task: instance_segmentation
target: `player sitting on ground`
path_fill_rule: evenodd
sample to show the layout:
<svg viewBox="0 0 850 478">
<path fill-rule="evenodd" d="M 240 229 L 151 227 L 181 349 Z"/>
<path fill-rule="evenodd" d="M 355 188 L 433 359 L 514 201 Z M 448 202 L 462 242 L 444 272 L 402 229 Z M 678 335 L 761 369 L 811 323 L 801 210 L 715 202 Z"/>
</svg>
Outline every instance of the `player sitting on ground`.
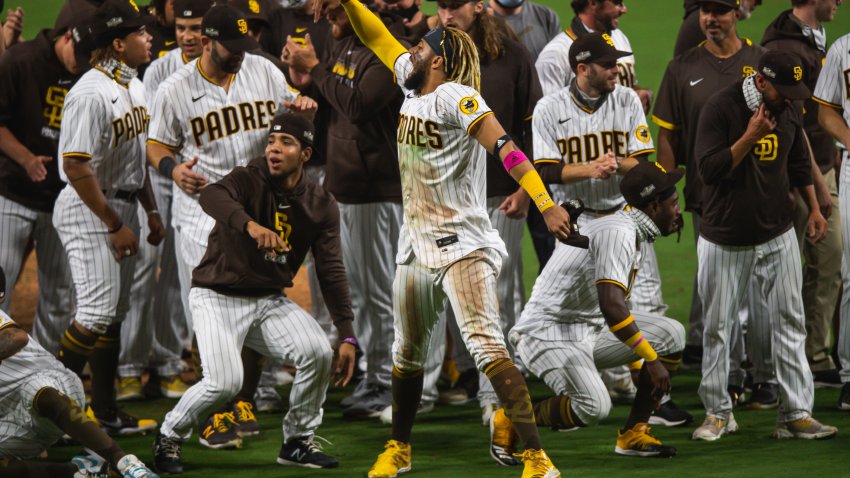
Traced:
<svg viewBox="0 0 850 478">
<path fill-rule="evenodd" d="M 5 313 L 0 310 L 0 415 L 0 478 L 86 478 L 106 475 L 108 466 L 125 478 L 157 478 L 136 456 L 126 454 L 79 406 L 84 400 L 83 385 L 79 378 L 39 345 Z M 107 461 L 89 457 L 76 457 L 69 463 L 55 463 L 40 461 L 26 461 L 37 457 L 61 438 L 65 433 Z M 5 300 L 5 275 L 0 268 L 0 304 Z"/>
<path fill-rule="evenodd" d="M 627 309 L 627 300 L 648 243 L 679 230 L 682 224 L 675 184 L 684 174 L 678 169 L 667 173 L 654 163 L 642 162 L 627 173 L 619 186 L 628 206 L 617 213 L 590 222 L 582 232 L 591 238 L 588 250 L 572 247 L 558 247 L 537 280 L 520 320 L 508 336 L 531 372 L 542 379 L 558 395 L 534 405 L 536 423 L 558 429 L 569 429 L 595 424 L 609 415 L 612 402 L 597 370 L 644 360 L 637 383 L 637 392 L 625 427 L 618 434 L 615 452 L 624 455 L 647 457 L 676 455 L 676 449 L 664 445 L 649 433 L 648 420 L 659 399 L 670 390 L 670 374 L 680 363 L 685 337 L 683 325 L 673 319 Z M 514 430 L 509 418 L 501 408 L 491 421 L 491 455 L 501 463 L 499 457 L 512 450 Z"/>
</svg>

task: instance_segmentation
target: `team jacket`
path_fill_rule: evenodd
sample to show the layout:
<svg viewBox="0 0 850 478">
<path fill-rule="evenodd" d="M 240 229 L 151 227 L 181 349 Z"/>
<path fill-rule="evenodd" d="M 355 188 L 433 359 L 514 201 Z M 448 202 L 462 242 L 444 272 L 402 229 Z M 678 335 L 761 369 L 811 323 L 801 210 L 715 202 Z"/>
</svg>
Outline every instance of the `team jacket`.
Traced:
<svg viewBox="0 0 850 478">
<path fill-rule="evenodd" d="M 826 50 L 820 50 L 812 38 L 804 35 L 799 20 L 794 19 L 791 9 L 783 12 L 767 27 L 761 44 L 769 50 L 780 50 L 793 52 L 802 58 L 803 71 L 803 82 L 814 92 L 826 55 Z M 818 123 L 819 104 L 811 98 L 804 101 L 804 128 L 809 138 L 816 163 L 823 174 L 835 167 L 836 149 L 833 139 Z"/>
<path fill-rule="evenodd" d="M 312 250 L 315 259 L 317 275 L 327 306 L 341 337 L 353 337 L 352 323 L 353 317 L 348 285 L 341 255 L 339 213 L 336 201 L 330 193 L 304 176 L 293 191 L 284 192 L 271 180 L 265 158 L 257 158 L 244 167 L 237 167 L 217 183 L 210 184 L 200 194 L 200 205 L 206 213 L 216 220 L 205 255 L 193 272 L 193 286 L 208 288 L 224 294 L 250 296 L 279 293 L 283 288 L 292 287 L 294 277 L 308 252 Z M 279 251 L 275 256 L 258 249 L 256 243 L 245 231 L 246 224 L 252 220 L 273 231 L 277 231 L 290 247 L 290 252 Z"/>
<path fill-rule="evenodd" d="M 0 125 L 9 129 L 16 138 L 34 154 L 52 157 L 52 161 L 46 162 L 47 178 L 38 184 L 31 181 L 24 168 L 0 152 L 0 195 L 33 209 L 46 212 L 52 211 L 55 200 L 64 185 L 59 176 L 57 154 L 65 96 L 81 76 L 68 73 L 55 54 L 52 32 L 44 29 L 32 40 L 14 46 L 0 59 Z"/>
</svg>

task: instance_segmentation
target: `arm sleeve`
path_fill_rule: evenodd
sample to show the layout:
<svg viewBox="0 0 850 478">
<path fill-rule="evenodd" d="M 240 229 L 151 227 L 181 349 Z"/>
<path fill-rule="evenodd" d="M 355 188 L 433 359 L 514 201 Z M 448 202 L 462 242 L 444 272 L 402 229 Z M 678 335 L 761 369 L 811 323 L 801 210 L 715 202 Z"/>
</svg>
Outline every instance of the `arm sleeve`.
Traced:
<svg viewBox="0 0 850 478">
<path fill-rule="evenodd" d="M 839 56 L 843 51 L 837 41 L 828 52 L 813 93 L 813 99 L 818 102 L 841 110 L 843 98 L 842 91 L 844 86 L 843 75 L 841 68 Z"/>
<path fill-rule="evenodd" d="M 159 144 L 173 151 L 180 149 L 183 143 L 183 131 L 178 117 L 174 107 L 175 103 L 170 97 L 170 83 L 166 82 L 161 85 L 157 90 L 150 108 L 150 122 L 148 128 L 148 141 Z"/>
<path fill-rule="evenodd" d="M 628 112 L 630 119 L 628 124 L 634 128 L 629 132 L 627 145 L 628 157 L 634 157 L 654 153 L 655 149 L 639 97 L 632 89 L 628 89 L 630 101 Z"/>
<path fill-rule="evenodd" d="M 244 231 L 247 223 L 253 219 L 245 212 L 244 202 L 250 193 L 251 187 L 247 177 L 248 173 L 244 167 L 238 167 L 216 183 L 210 184 L 201 190 L 199 198 L 199 203 L 204 212 L 217 221 L 227 225 L 239 231 Z"/>
<path fill-rule="evenodd" d="M 478 91 L 466 86 L 453 83 L 447 83 L 440 86 L 437 91 L 437 114 L 443 122 L 449 125 L 465 129 L 469 133 L 476 124 L 486 116 L 493 113 Z"/>
<path fill-rule="evenodd" d="M 629 288 L 635 252 L 635 234 L 622 229 L 607 228 L 601 230 L 590 238 L 590 252 L 596 264 L 594 281 L 597 285 L 602 282 L 618 285 L 628 292 Z"/>
<path fill-rule="evenodd" d="M 399 41 L 395 39 L 378 16 L 357 0 L 350 0 L 342 4 L 358 37 L 365 45 L 373 51 L 387 68 L 393 70 L 397 59 L 408 51 Z"/>
<path fill-rule="evenodd" d="M 538 104 L 534 111 L 534 115 L 532 120 L 533 138 L 534 164 L 545 184 L 561 183 L 562 157 L 557 143 L 558 139 L 553 127 L 558 123 L 551 115 L 552 108 L 548 107 L 551 103 L 545 102 Z"/>
<path fill-rule="evenodd" d="M 335 201 L 331 201 L 328 207 L 329 211 L 328 216 L 312 246 L 313 256 L 316 263 L 316 271 L 323 297 L 333 321 L 338 331 L 339 338 L 355 337 L 352 326 L 353 318 L 349 288 L 341 253 L 340 230 L 340 219 L 338 207 Z"/>
<path fill-rule="evenodd" d="M 98 95 L 83 97 L 71 93 L 66 97 L 60 131 L 59 152 L 59 157 L 74 157 L 80 159 L 90 159 L 97 153 L 96 148 L 104 133 L 103 129 L 104 124 L 108 124 L 109 118 L 102 103 L 103 98 Z"/>
<path fill-rule="evenodd" d="M 541 85 L 543 95 L 550 95 L 568 85 L 574 75 L 568 61 L 568 49 L 563 51 L 560 33 L 544 49 L 537 58 L 535 65 Z"/>
<path fill-rule="evenodd" d="M 678 102 L 678 83 L 672 61 L 668 66 L 662 79 L 661 85 L 657 94 L 657 98 L 654 106 L 651 119 L 657 125 L 668 130 L 680 130 L 682 122 L 681 113 Z"/>
<path fill-rule="evenodd" d="M 372 117 L 395 99 L 399 91 L 393 87 L 393 74 L 377 62 L 369 61 L 363 71 L 358 72 L 358 78 L 354 87 L 350 87 L 338 81 L 324 63 L 320 63 L 310 72 L 314 83 L 325 100 L 339 113 L 353 123 L 363 123 Z"/>
<path fill-rule="evenodd" d="M 717 183 L 729 174 L 732 163 L 732 152 L 727 135 L 728 121 L 719 110 L 719 105 L 715 102 L 710 101 L 703 107 L 699 118 L 695 146 L 697 168 L 705 184 L 712 185 Z"/>
<path fill-rule="evenodd" d="M 812 163 L 809 155 L 808 148 L 803 137 L 804 133 L 802 126 L 802 117 L 800 111 L 795 108 L 794 111 L 796 132 L 794 136 L 794 141 L 789 152 L 788 165 L 788 171 L 790 183 L 794 187 L 805 187 L 813 184 L 812 173 Z"/>
</svg>

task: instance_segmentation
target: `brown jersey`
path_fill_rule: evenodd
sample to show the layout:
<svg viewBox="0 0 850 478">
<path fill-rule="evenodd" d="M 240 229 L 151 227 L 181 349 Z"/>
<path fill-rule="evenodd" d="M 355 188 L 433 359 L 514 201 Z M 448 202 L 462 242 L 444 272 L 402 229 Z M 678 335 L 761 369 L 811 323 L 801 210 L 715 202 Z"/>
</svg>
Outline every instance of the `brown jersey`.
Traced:
<svg viewBox="0 0 850 478">
<path fill-rule="evenodd" d="M 33 40 L 18 44 L 8 50 L 0 59 L 0 126 L 8 128 L 15 138 L 35 155 L 53 157 L 52 161 L 46 162 L 47 178 L 39 183 L 31 181 L 25 169 L 0 151 L 0 195 L 31 208 L 47 212 L 52 211 L 55 200 L 64 185 L 59 177 L 57 156 L 59 135 L 65 96 L 80 76 L 68 72 L 55 53 L 53 35 L 49 30 L 43 30 Z"/>
<path fill-rule="evenodd" d="M 802 23 L 794 17 L 791 10 L 783 11 L 767 28 L 762 41 L 762 45 L 769 50 L 780 50 L 793 52 L 802 59 L 803 73 L 803 82 L 814 92 L 826 55 L 826 45 L 818 46 L 813 37 L 804 35 Z M 810 98 L 804 101 L 804 128 L 809 138 L 816 162 L 822 173 L 826 173 L 834 167 L 835 159 L 837 153 L 833 139 L 820 125 L 818 121 L 819 103 Z"/>
<path fill-rule="evenodd" d="M 260 40 L 262 48 L 270 54 L 276 57 L 280 57 L 283 48 L 287 41 L 287 36 L 291 36 L 295 43 L 306 44 L 305 36 L 309 33 L 318 58 L 321 58 L 327 45 L 331 28 L 330 23 L 323 17 L 317 24 L 313 20 L 313 15 L 294 9 L 276 8 L 269 13 L 269 27 L 264 32 Z"/>
<path fill-rule="evenodd" d="M 685 0 L 684 5 L 685 15 L 682 23 L 680 26 L 674 48 L 674 57 L 678 56 L 692 48 L 699 46 L 705 39 L 705 35 L 701 29 L 699 22 L 700 13 L 699 0 Z"/>
<path fill-rule="evenodd" d="M 313 252 L 317 275 L 325 302 L 341 337 L 353 337 L 351 326 L 353 318 L 348 285 L 341 255 L 339 210 L 333 196 L 304 175 L 293 191 L 282 191 L 270 175 L 265 158 L 257 158 L 244 167 L 237 167 L 220 181 L 209 185 L 201 191 L 199 202 L 204 211 L 216 220 L 205 255 L 193 272 L 192 285 L 211 289 L 224 294 L 242 296 L 253 296 L 280 293 L 281 289 L 293 286 L 293 279 L 309 251 Z M 273 254 L 258 249 L 256 242 L 245 231 L 248 221 L 254 221 L 266 228 L 277 232 L 290 247 L 288 253 L 281 250 Z"/>
<path fill-rule="evenodd" d="M 704 183 L 702 191 L 702 213 L 700 234 L 712 243 L 734 246 L 749 246 L 765 243 L 792 228 L 794 204 L 789 193 L 792 187 L 804 187 L 812 184 L 812 169 L 803 134 L 801 113 L 796 105 L 775 116 L 777 127 L 759 141 L 735 169 L 731 171 L 732 159 L 731 146 L 742 137 L 753 114 L 744 97 L 741 80 L 721 90 L 707 101 L 700 114 L 696 139 L 696 165 Z"/>
<path fill-rule="evenodd" d="M 720 59 L 711 54 L 704 46 L 694 48 L 675 58 L 669 63 L 661 84 L 653 110 L 652 121 L 663 128 L 680 132 L 679 150 L 674 152 L 678 165 L 687 167 L 684 191 L 686 210 L 700 213 L 701 181 L 694 164 L 697 123 L 702 107 L 711 96 L 721 89 L 754 72 L 765 49 L 753 44 L 742 38 L 744 44 L 737 53 L 727 59 Z"/>
</svg>

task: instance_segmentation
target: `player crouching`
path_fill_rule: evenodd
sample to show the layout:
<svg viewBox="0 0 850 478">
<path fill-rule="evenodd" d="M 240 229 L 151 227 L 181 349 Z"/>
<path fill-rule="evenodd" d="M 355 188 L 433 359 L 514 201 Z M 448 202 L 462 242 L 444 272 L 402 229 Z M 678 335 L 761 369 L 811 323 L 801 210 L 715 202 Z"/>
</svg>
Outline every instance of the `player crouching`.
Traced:
<svg viewBox="0 0 850 478">
<path fill-rule="evenodd" d="M 84 400 L 83 386 L 78 376 L 63 366 L 55 357 L 40 346 L 4 312 L 0 311 L 0 412 L 0 478 L 85 478 L 106 475 L 110 470 L 125 478 L 157 478 L 136 456 L 125 453 L 79 406 Z M 78 456 L 69 463 L 56 463 L 41 461 L 26 461 L 37 457 L 60 439 L 64 433 L 104 459 Z M 0 304 L 5 298 L 5 275 L 0 268 Z"/>
<path fill-rule="evenodd" d="M 647 422 L 659 399 L 670 390 L 670 373 L 680 364 L 685 338 L 684 327 L 674 319 L 629 310 L 627 304 L 632 285 L 642 260 L 642 251 L 659 236 L 666 236 L 680 229 L 682 224 L 675 184 L 683 175 L 682 170 L 666 172 L 654 163 L 642 162 L 624 176 L 620 189 L 629 206 L 615 214 L 592 221 L 581 231 L 591 239 L 589 249 L 558 247 L 535 283 L 531 297 L 509 338 L 529 370 L 542 379 L 558 395 L 533 405 L 536 424 L 559 429 L 569 429 L 591 425 L 607 417 L 613 404 L 599 375 L 598 370 L 624 365 L 643 359 L 637 383 L 637 393 L 624 429 L 619 432 L 615 450 L 617 454 L 644 457 L 670 457 L 676 454 L 676 448 L 664 445 L 651 434 Z M 513 449 L 513 425 L 501 408 L 491 418 L 491 454 L 501 465 L 516 464 L 510 453 Z"/>
<path fill-rule="evenodd" d="M 338 467 L 338 461 L 323 453 L 313 439 L 315 431 L 321 423 L 327 387 L 330 380 L 333 350 L 320 326 L 310 315 L 282 294 L 282 289 L 292 286 L 292 280 L 308 251 L 312 250 L 323 295 L 342 341 L 336 371 L 336 384 L 345 386 L 352 376 L 355 344 L 351 323 L 353 319 L 348 287 L 340 250 L 340 228 L 338 207 L 332 195 L 302 174 L 304 165 L 312 155 L 313 125 L 304 118 L 290 113 L 274 117 L 264 158 L 255 159 L 245 167 L 238 167 L 218 182 L 205 187 L 200 194 L 200 206 L 217 221 L 209 237 L 208 249 L 193 275 L 190 303 L 204 376 L 202 380 L 190 388 L 164 420 L 154 446 L 156 470 L 165 473 L 182 473 L 181 449 L 199 420 L 235 396 L 242 386 L 243 368 L 240 353 L 243 345 L 272 358 L 294 362 L 297 370 L 290 395 L 290 408 L 283 421 L 284 440 L 277 463 L 316 468 Z"/>
</svg>

